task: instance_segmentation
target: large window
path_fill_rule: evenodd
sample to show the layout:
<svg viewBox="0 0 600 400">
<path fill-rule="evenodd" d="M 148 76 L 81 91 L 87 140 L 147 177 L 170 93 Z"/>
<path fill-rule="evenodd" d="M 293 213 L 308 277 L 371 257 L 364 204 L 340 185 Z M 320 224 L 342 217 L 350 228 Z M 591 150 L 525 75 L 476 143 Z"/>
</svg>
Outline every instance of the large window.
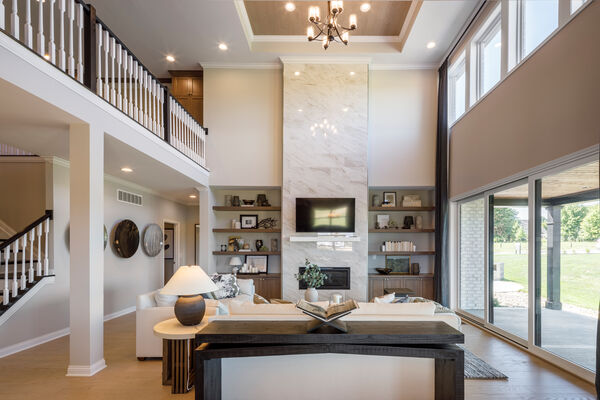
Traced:
<svg viewBox="0 0 600 400">
<path fill-rule="evenodd" d="M 521 36 L 521 59 L 529 54 L 557 28 L 559 20 L 558 15 L 558 0 L 545 0 L 525 1 L 521 0 L 522 23 Z"/>
<path fill-rule="evenodd" d="M 476 68 L 477 72 L 476 86 L 477 90 L 477 100 L 490 90 L 501 79 L 501 54 L 502 40 L 501 29 L 500 8 L 498 7 L 496 12 L 493 13 L 489 20 L 478 34 L 478 38 L 475 43 L 475 49 L 477 56 Z"/>
<path fill-rule="evenodd" d="M 571 0 L 570 9 L 571 14 L 572 14 L 576 11 L 583 6 L 584 2 L 585 4 L 587 0 Z"/>
<path fill-rule="evenodd" d="M 589 378 L 595 370 L 596 336 L 600 298 L 600 164 L 597 154 L 528 177 L 459 202 L 458 207 L 458 307 L 461 312 L 480 322 L 486 327 L 512 339 L 548 359 Z"/>
<path fill-rule="evenodd" d="M 536 272 L 539 295 L 536 299 L 536 345 L 565 359 L 591 370 L 595 368 L 595 336 L 600 298 L 600 209 L 598 185 L 599 179 L 599 162 L 596 161 L 545 176 L 536 181 L 536 260 Z"/>
<path fill-rule="evenodd" d="M 466 80 L 465 57 L 463 53 L 455 63 L 450 67 L 449 74 L 449 122 L 451 123 L 457 120 L 465 111 L 466 91 Z"/>
</svg>

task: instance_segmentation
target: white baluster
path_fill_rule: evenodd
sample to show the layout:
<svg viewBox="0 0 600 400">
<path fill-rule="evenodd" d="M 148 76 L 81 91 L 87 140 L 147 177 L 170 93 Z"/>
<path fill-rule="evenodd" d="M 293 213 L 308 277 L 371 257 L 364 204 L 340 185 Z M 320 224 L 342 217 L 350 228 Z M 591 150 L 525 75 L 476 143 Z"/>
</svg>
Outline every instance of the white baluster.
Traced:
<svg viewBox="0 0 600 400">
<path fill-rule="evenodd" d="M 157 83 L 152 77 L 151 81 L 152 93 L 152 111 L 153 115 L 152 124 L 152 131 L 157 135 L 159 135 L 158 126 L 158 92 Z"/>
<path fill-rule="evenodd" d="M 66 71 L 66 62 L 65 39 L 65 28 L 64 23 L 66 7 L 65 4 L 65 0 L 59 0 L 59 6 L 58 4 L 59 14 L 59 40 L 58 63 L 59 67 L 62 71 Z"/>
<path fill-rule="evenodd" d="M 121 44 L 117 44 L 115 49 L 116 55 L 115 54 L 116 59 L 117 77 L 117 89 L 116 106 L 122 111 L 122 106 L 121 87 L 122 83 L 121 78 L 122 53 L 122 48 Z"/>
<path fill-rule="evenodd" d="M 128 115 L 133 118 L 134 114 L 133 103 L 134 105 L 132 96 L 134 87 L 133 77 L 134 73 L 134 71 L 133 57 L 128 55 L 128 76 L 129 80 L 128 87 L 129 92 L 128 99 Z"/>
<path fill-rule="evenodd" d="M 134 91 L 134 101 L 133 106 L 134 104 L 133 113 L 133 118 L 139 122 L 139 107 L 138 92 L 139 94 L 138 85 L 138 75 L 139 71 L 138 62 L 134 60 L 133 65 L 133 75 L 134 83 L 133 87 Z"/>
<path fill-rule="evenodd" d="M 111 104 L 116 107 L 116 99 L 115 76 L 115 68 L 116 46 L 116 41 L 114 37 L 110 37 L 110 53 L 111 75 Z"/>
<path fill-rule="evenodd" d="M 96 86 L 97 94 L 101 97 L 103 97 L 102 76 L 102 45 L 103 33 L 101 24 L 98 23 L 96 31 L 97 55 L 96 53 L 97 61 L 97 79 Z"/>
<path fill-rule="evenodd" d="M 22 250 L 21 271 L 21 276 L 20 280 L 21 286 L 21 290 L 25 290 L 26 288 L 27 281 L 26 274 L 26 255 L 27 237 L 27 233 L 25 233 L 22 238 L 21 245 L 22 243 Z"/>
<path fill-rule="evenodd" d="M 56 0 L 50 0 L 49 7 L 49 33 L 48 52 L 50 57 L 49 59 L 52 63 L 56 65 L 56 51 L 54 25 L 54 5 Z"/>
<path fill-rule="evenodd" d="M 159 111 L 160 123 L 160 136 L 163 140 L 165 137 L 165 131 L 164 110 L 164 101 L 165 91 L 163 87 L 160 87 L 160 107 Z"/>
<path fill-rule="evenodd" d="M 143 125 L 147 128 L 148 128 L 148 114 L 149 110 L 148 107 L 149 103 L 148 92 L 149 88 L 148 87 L 148 72 L 144 69 L 143 76 L 144 98 L 144 116 L 143 121 L 144 121 Z"/>
<path fill-rule="evenodd" d="M 4 250 L 4 276 L 3 299 L 3 305 L 7 305 L 9 301 L 10 296 L 9 289 L 8 263 L 9 264 L 11 246 L 9 244 Z"/>
<path fill-rule="evenodd" d="M 30 0 L 26 0 L 26 20 L 24 28 L 24 41 L 26 46 L 30 48 L 33 48 L 33 34 L 31 22 L 31 9 Z"/>
<path fill-rule="evenodd" d="M 71 77 L 75 77 L 75 69 L 74 46 L 74 23 L 75 13 L 74 4 L 74 0 L 67 0 L 68 2 L 67 15 L 69 23 L 69 39 L 68 62 L 68 73 Z"/>
<path fill-rule="evenodd" d="M 39 5 L 38 8 L 39 13 L 38 16 L 38 23 L 37 44 L 38 54 L 43 57 L 45 54 L 45 42 L 43 22 L 43 8 L 44 0 L 37 0 Z"/>
<path fill-rule="evenodd" d="M 150 128 L 152 132 L 156 134 L 156 117 L 155 108 L 156 98 L 155 87 L 153 78 L 149 75 L 150 97 Z"/>
<path fill-rule="evenodd" d="M 44 252 L 44 273 L 43 271 L 44 276 L 45 276 L 49 274 L 49 259 L 48 255 L 49 235 L 49 228 L 50 220 L 49 218 L 44 221 L 44 247 L 45 245 Z"/>
<path fill-rule="evenodd" d="M 109 72 L 108 65 L 110 45 L 110 38 L 109 33 L 106 29 L 104 32 L 103 46 L 104 52 L 104 99 L 110 102 Z"/>
<path fill-rule="evenodd" d="M 17 240 L 13 243 L 13 255 L 14 259 L 13 266 L 13 270 L 12 291 L 12 296 L 15 297 L 18 295 L 18 277 L 17 279 L 18 273 L 18 263 L 19 239 L 15 239 Z"/>
<path fill-rule="evenodd" d="M 42 233 L 42 224 L 40 223 L 36 228 L 37 243 L 38 249 L 37 260 L 37 268 L 36 275 L 41 277 L 42 273 L 42 262 L 41 251 L 42 243 L 41 239 Z"/>
<path fill-rule="evenodd" d="M 78 38 L 78 42 L 77 75 L 77 80 L 81 83 L 83 83 L 84 68 L 83 37 L 84 19 L 83 6 L 78 2 L 76 14 L 77 16 Z"/>
<path fill-rule="evenodd" d="M 31 284 L 34 280 L 34 266 L 33 268 L 34 260 L 34 246 L 35 232 L 35 228 L 33 228 L 29 234 L 29 239 L 30 243 L 29 247 L 30 251 L 29 264 L 29 271 L 28 280 Z"/>
<path fill-rule="evenodd" d="M 18 7 L 17 0 L 13 0 L 12 2 L 11 15 L 11 34 L 15 39 L 19 40 L 20 32 L 19 20 L 18 11 Z"/>
<path fill-rule="evenodd" d="M 122 50 L 122 54 L 121 56 L 122 60 L 123 74 L 123 92 L 122 111 L 128 114 L 129 110 L 128 105 L 129 105 L 128 100 L 128 86 L 129 88 L 128 71 L 129 67 L 128 62 L 128 58 L 126 50 Z"/>
</svg>

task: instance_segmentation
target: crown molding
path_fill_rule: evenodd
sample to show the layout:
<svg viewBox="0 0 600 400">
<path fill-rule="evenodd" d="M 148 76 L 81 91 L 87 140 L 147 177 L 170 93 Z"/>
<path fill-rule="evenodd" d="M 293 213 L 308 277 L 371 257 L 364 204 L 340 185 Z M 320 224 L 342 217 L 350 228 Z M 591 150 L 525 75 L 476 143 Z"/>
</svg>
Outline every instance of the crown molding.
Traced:
<svg viewBox="0 0 600 400">
<path fill-rule="evenodd" d="M 437 63 L 427 63 L 423 64 L 370 64 L 370 70 L 435 70 L 439 67 Z"/>
<path fill-rule="evenodd" d="M 242 28 L 248 44 L 249 48 L 252 48 L 252 43 L 255 39 L 249 18 L 246 10 L 245 5 L 243 0 L 234 0 L 234 5 L 238 14 Z"/>
<path fill-rule="evenodd" d="M 69 161 L 59 157 L 53 156 L 43 156 L 44 161 L 50 164 L 57 165 L 67 168 L 69 168 L 70 164 L 70 162 Z"/>
<path fill-rule="evenodd" d="M 358 57 L 336 56 L 313 56 L 309 57 L 299 56 L 283 56 L 279 58 L 283 64 L 371 64 L 372 58 L 370 57 Z"/>
<path fill-rule="evenodd" d="M 279 63 L 229 63 L 207 62 L 198 62 L 204 70 L 209 69 L 281 69 L 282 65 Z"/>
</svg>

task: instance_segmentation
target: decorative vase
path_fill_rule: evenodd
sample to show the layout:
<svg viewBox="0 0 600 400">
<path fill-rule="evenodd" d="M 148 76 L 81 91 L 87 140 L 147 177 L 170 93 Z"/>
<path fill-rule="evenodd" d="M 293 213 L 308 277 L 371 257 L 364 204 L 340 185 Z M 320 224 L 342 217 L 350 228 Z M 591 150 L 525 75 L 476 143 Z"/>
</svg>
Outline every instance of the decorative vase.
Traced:
<svg viewBox="0 0 600 400">
<path fill-rule="evenodd" d="M 318 293 L 316 288 L 307 288 L 305 292 L 305 300 L 309 302 L 317 302 L 318 300 Z"/>
</svg>

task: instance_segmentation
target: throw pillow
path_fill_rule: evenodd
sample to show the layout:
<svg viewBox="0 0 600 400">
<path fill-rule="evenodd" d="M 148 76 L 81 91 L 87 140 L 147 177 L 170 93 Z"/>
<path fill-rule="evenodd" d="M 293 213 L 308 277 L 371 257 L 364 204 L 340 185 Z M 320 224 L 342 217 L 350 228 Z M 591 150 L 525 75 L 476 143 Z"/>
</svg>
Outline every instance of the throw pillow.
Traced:
<svg viewBox="0 0 600 400">
<path fill-rule="evenodd" d="M 235 297 L 239 294 L 240 290 L 239 286 L 237 284 L 235 275 L 231 274 L 220 274 L 216 273 L 210 276 L 219 289 L 217 291 L 213 292 L 215 299 L 231 298 Z"/>
<path fill-rule="evenodd" d="M 394 302 L 395 298 L 395 293 L 390 293 L 383 296 L 377 297 L 374 298 L 374 303 L 390 303 Z"/>
<path fill-rule="evenodd" d="M 254 294 L 253 301 L 254 304 L 269 304 L 269 301 L 267 300 L 263 297 L 257 294 Z"/>
<path fill-rule="evenodd" d="M 161 294 L 160 290 L 155 293 L 155 302 L 156 300 L 157 307 L 174 307 L 174 306 L 178 299 L 178 295 L 169 295 Z"/>
</svg>

